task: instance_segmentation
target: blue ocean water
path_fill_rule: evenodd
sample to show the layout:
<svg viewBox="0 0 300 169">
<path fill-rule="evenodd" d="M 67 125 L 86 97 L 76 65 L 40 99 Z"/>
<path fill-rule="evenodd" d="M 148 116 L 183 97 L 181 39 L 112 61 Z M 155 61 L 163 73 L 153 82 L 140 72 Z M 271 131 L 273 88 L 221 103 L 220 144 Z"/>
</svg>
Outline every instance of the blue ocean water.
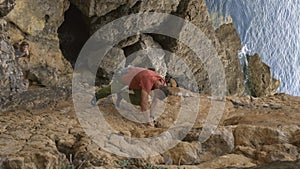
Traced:
<svg viewBox="0 0 300 169">
<path fill-rule="evenodd" d="M 240 52 L 239 57 L 243 62 L 246 53 L 251 54 L 258 53 L 261 57 L 263 61 L 271 67 L 272 76 L 281 81 L 281 85 L 278 92 L 286 93 L 297 96 L 300 96 L 300 0 L 206 0 L 209 11 L 215 25 L 213 26 L 218 27 L 223 22 L 229 21 L 230 16 L 241 38 L 243 47 Z"/>
</svg>

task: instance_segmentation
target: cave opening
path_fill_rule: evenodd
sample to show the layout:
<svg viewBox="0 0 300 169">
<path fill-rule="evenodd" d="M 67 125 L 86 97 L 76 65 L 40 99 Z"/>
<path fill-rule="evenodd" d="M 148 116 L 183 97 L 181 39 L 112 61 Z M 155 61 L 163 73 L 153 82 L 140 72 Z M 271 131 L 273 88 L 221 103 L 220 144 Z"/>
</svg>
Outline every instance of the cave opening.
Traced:
<svg viewBox="0 0 300 169">
<path fill-rule="evenodd" d="M 69 9 L 65 12 L 64 21 L 58 30 L 58 35 L 60 43 L 60 48 L 64 57 L 70 62 L 73 68 L 74 68 L 77 58 L 82 48 L 87 40 L 89 39 L 90 35 L 89 27 L 86 21 L 85 17 L 82 13 L 75 5 L 71 4 L 70 5 Z"/>
</svg>

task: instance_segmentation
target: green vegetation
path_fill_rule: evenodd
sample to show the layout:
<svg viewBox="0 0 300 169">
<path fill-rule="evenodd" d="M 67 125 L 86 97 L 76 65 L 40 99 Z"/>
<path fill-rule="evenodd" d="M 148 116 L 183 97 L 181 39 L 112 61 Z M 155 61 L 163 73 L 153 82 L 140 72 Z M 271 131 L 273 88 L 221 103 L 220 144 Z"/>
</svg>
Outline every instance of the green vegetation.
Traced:
<svg viewBox="0 0 300 169">
<path fill-rule="evenodd" d="M 64 156 L 58 159 L 58 164 L 57 168 L 60 169 L 80 169 L 84 163 L 86 161 L 81 162 L 80 164 L 76 166 L 73 162 L 72 158 L 72 154 L 70 154 L 69 159 L 65 159 L 67 158 Z M 52 168 L 55 162 L 54 160 L 50 166 L 50 168 Z M 54 168 L 56 168 L 55 166 Z"/>
<path fill-rule="evenodd" d="M 121 160 L 117 161 L 117 163 L 118 167 L 123 168 L 129 167 L 130 163 L 130 161 L 128 160 Z"/>
<path fill-rule="evenodd" d="M 120 160 L 115 163 L 117 163 L 117 167 L 127 169 L 128 167 L 128 169 L 132 167 L 133 166 L 137 166 L 144 169 L 166 169 L 168 168 L 164 167 L 157 165 L 157 166 L 152 164 L 148 162 L 144 163 L 144 162 L 137 161 L 132 159 L 126 160 Z"/>
</svg>

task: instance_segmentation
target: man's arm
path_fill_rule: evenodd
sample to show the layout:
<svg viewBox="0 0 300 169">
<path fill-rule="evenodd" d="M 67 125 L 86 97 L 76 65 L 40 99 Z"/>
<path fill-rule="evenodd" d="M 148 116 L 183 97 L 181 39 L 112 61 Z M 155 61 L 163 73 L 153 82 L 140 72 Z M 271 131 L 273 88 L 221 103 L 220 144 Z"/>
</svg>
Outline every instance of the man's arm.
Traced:
<svg viewBox="0 0 300 169">
<path fill-rule="evenodd" d="M 153 99 L 152 102 L 150 109 L 150 117 L 154 118 L 154 112 L 157 111 L 157 106 L 158 100 L 157 93 L 154 93 Z"/>
<path fill-rule="evenodd" d="M 141 111 L 144 112 L 148 109 L 148 93 L 144 90 L 142 88 L 141 95 Z"/>
<path fill-rule="evenodd" d="M 145 114 L 148 122 L 148 126 L 149 125 L 154 127 L 154 112 L 156 108 L 157 102 L 157 97 L 155 95 L 157 94 L 154 94 L 153 100 L 150 108 L 150 115 L 149 112 L 148 110 L 147 112 L 148 106 L 149 108 L 148 103 L 148 96 L 149 94 L 144 90 L 142 90 L 141 95 L 141 111 L 147 113 Z"/>
</svg>

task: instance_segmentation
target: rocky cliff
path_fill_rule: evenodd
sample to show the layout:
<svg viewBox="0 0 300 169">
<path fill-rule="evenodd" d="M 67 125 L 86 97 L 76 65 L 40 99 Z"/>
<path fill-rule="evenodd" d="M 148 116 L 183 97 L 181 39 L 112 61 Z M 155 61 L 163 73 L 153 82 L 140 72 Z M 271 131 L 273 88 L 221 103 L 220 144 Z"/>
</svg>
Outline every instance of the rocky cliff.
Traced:
<svg viewBox="0 0 300 169">
<path fill-rule="evenodd" d="M 300 98 L 282 94 L 274 95 L 278 84 L 270 75 L 269 68 L 254 57 L 250 60 L 252 87 L 265 98 L 241 97 L 244 93 L 244 78 L 237 54 L 240 47 L 240 40 L 233 24 L 225 24 L 214 30 L 204 0 L 165 0 L 159 1 L 119 0 L 1 0 L 0 5 L 1 50 L 0 57 L 0 87 L 1 91 L 0 106 L 0 168 L 10 169 L 19 168 L 153 168 L 253 168 L 268 163 L 270 168 L 279 163 L 284 166 L 297 166 L 299 157 L 299 122 Z M 143 124 L 131 121 L 122 116 L 115 107 L 110 97 L 100 100 L 98 107 L 86 107 L 83 111 L 88 119 L 97 119 L 91 111 L 95 108 L 101 110 L 105 119 L 116 132 L 108 136 L 104 148 L 96 143 L 93 137 L 89 137 L 78 118 L 78 113 L 74 108 L 71 92 L 71 80 L 74 66 L 78 66 L 84 77 L 96 77 L 96 84 L 100 86 L 109 83 L 116 69 L 121 64 L 154 67 L 161 74 L 169 73 L 178 81 L 180 88 L 173 89 L 185 91 L 191 87 L 190 76 L 194 76 L 198 88 L 196 92 L 202 95 L 195 97 L 196 93 L 191 93 L 189 97 L 171 96 L 160 103 L 165 103 L 165 111 L 156 118 L 156 128 L 150 128 Z M 91 70 L 99 65 L 89 58 L 79 64 L 75 62 L 85 42 L 98 30 L 105 25 L 123 16 L 148 12 L 157 12 L 171 14 L 191 23 L 203 34 L 203 41 L 195 41 L 193 37 L 186 38 L 187 33 L 194 32 L 182 25 L 173 25 L 166 31 L 179 33 L 176 38 L 159 34 L 142 32 L 122 39 L 109 50 L 102 61 L 97 72 Z M 182 138 L 177 145 L 152 157 L 144 158 L 126 158 L 107 151 L 108 147 L 119 152 L 124 152 L 124 148 L 137 146 L 133 139 L 155 137 L 167 131 L 167 136 L 176 137 L 167 130 L 184 131 L 178 134 Z M 215 98 L 210 96 L 213 85 L 208 73 L 219 76 L 218 68 L 208 59 L 215 55 L 221 61 L 226 79 L 225 98 Z M 27 41 L 30 47 L 30 54 L 19 61 L 15 58 L 13 43 Z M 168 17 L 149 19 L 154 23 L 147 28 L 155 31 L 168 22 Z M 125 33 L 141 25 L 127 21 Z M 225 105 L 224 110 L 212 115 L 208 114 L 220 105 Z M 111 28 L 109 33 L 100 36 L 110 37 L 121 32 Z M 209 139 L 199 141 L 202 131 L 210 133 Z M 178 39 L 194 42 L 197 49 L 195 50 Z M 94 90 L 93 84 L 82 83 L 81 85 L 89 90 Z M 211 126 L 207 125 L 208 118 L 220 122 Z M 185 130 L 187 121 L 194 120 L 190 130 Z M 207 60 L 200 60 L 196 52 L 206 55 Z M 94 127 L 103 128 L 103 123 L 92 123 Z M 185 121 L 177 121 L 180 111 Z M 172 127 L 173 123 L 178 123 L 176 128 Z M 127 138 L 118 139 L 121 135 Z M 12 77 L 19 80 L 11 81 Z M 75 93 L 74 97 L 81 93 Z M 259 69 L 255 69 L 257 64 Z"/>
<path fill-rule="evenodd" d="M 198 28 L 203 32 L 211 45 L 204 49 L 199 49 L 198 53 L 204 53 L 209 59 L 213 54 L 215 50 L 222 63 L 226 79 L 226 95 L 231 95 L 242 96 L 244 93 L 244 79 L 240 64 L 237 55 L 240 45 L 240 40 L 234 27 L 233 24 L 225 24 L 221 26 L 215 31 L 206 8 L 205 1 L 181 0 L 154 2 L 131 0 L 123 0 L 111 2 L 92 0 L 83 1 L 79 0 L 61 0 L 45 2 L 42 0 L 37 1 L 27 0 L 6 0 L 1 3 L 1 34 L 9 39 L 11 44 L 23 41 L 28 41 L 30 45 L 30 56 L 26 58 L 24 62 L 19 63 L 22 68 L 26 67 L 28 76 L 25 76 L 25 81 L 41 84 L 47 86 L 66 86 L 70 85 L 71 74 L 77 58 L 81 49 L 90 36 L 103 26 L 123 16 L 145 12 L 161 12 L 174 15 L 184 19 Z M 181 35 L 184 31 L 182 25 L 174 25 L 171 29 L 178 33 L 179 39 L 175 39 L 164 35 L 147 33 L 142 33 L 123 39 L 112 49 L 102 62 L 98 71 L 96 85 L 108 84 L 111 79 L 114 71 L 125 58 L 127 64 L 156 68 L 158 72 L 164 76 L 167 72 L 176 78 L 181 87 L 191 89 L 190 84 L 191 77 L 194 77 L 197 83 L 197 91 L 208 94 L 211 93 L 211 78 L 207 72 L 218 68 L 209 68 L 208 61 L 199 58 L 195 52 L 180 40 Z M 88 69 L 99 65 L 92 59 L 87 59 Z M 169 18 L 161 19 L 162 23 Z M 132 22 L 131 26 L 135 26 Z M 96 76 L 90 73 L 91 76 Z"/>
<path fill-rule="evenodd" d="M 1 19 L 1 34 L 9 39 L 10 44 L 19 43 L 26 40 L 29 43 L 30 53 L 29 57 L 25 58 L 26 62 L 21 62 L 19 63 L 21 67 L 26 67 L 31 76 L 27 80 L 33 81 L 48 86 L 53 86 L 58 85 L 62 86 L 68 83 L 70 84 L 70 78 L 72 70 L 70 63 L 65 59 L 60 50 L 57 30 L 64 20 L 64 12 L 69 8 L 69 2 L 64 0 L 52 1 L 42 1 L 20 0 L 12 1 L 6 0 L 2 2 L 3 7 L 1 9 L 5 12 L 2 12 L 3 17 Z"/>
<path fill-rule="evenodd" d="M 6 36 L 1 36 L 0 39 L 1 48 L 0 51 L 0 71 L 0 82 L 1 96 L 5 95 L 9 95 L 10 93 L 14 93 L 26 91 L 28 87 L 26 84 L 25 80 L 23 78 L 23 73 L 22 68 L 18 63 L 18 58 L 15 56 L 13 47 L 12 46 Z"/>
<path fill-rule="evenodd" d="M 77 119 L 75 111 L 69 98 L 61 98 L 51 102 L 38 98 L 27 102 L 28 106 L 34 104 L 40 109 L 34 109 L 29 106 L 24 110 L 19 108 L 5 111 L 1 113 L 0 144 L 0 164 L 4 169 L 23 168 L 61 168 L 65 167 L 90 168 L 146 168 L 150 166 L 159 168 L 205 168 L 209 169 L 216 168 L 254 168 L 261 165 L 270 163 L 269 165 L 261 168 L 273 168 L 279 165 L 297 169 L 300 163 L 295 161 L 299 158 L 299 122 L 300 98 L 281 94 L 264 98 L 244 97 L 227 97 L 225 101 L 226 106 L 222 118 L 217 128 L 206 142 L 199 142 L 199 137 L 212 103 L 211 97 L 200 95 L 201 105 L 197 118 L 192 116 L 194 97 L 182 98 L 178 96 L 172 96 L 165 100 L 167 108 L 164 112 L 156 121 L 157 128 L 150 128 L 143 124 L 133 122 L 119 114 L 111 100 L 104 99 L 100 101 L 99 106 L 106 120 L 117 132 L 110 136 L 106 145 L 114 150 L 120 150 L 135 143 L 127 139 L 116 140 L 116 136 L 129 136 L 129 138 L 145 138 L 158 136 L 169 128 L 178 117 L 182 102 L 188 102 L 187 108 L 181 111 L 188 118 L 195 118 L 195 123 L 190 131 L 182 134 L 186 134 L 182 141 L 173 148 L 163 153 L 149 158 L 139 159 L 120 157 L 106 151 L 93 141 L 95 140 L 87 136 Z M 48 94 L 50 91 L 41 90 L 36 92 L 44 92 L 47 97 L 55 97 Z M 28 95 L 13 98 L 18 102 Z M 104 124 L 98 123 L 99 129 Z M 95 118 L 94 114 L 90 114 L 91 118 Z M 86 112 L 92 111 L 86 108 Z"/>
<path fill-rule="evenodd" d="M 248 57 L 248 63 L 247 70 L 246 70 L 248 75 L 247 84 L 249 88 L 249 94 L 256 97 L 262 97 L 270 95 L 274 95 L 279 87 L 280 83 L 280 81 L 272 77 L 270 71 L 270 67 L 261 61 L 260 57 L 257 53 L 255 55 Z"/>
<path fill-rule="evenodd" d="M 243 95 L 243 77 L 238 63 L 230 64 L 232 60 L 236 59 L 235 55 L 227 54 L 226 51 L 237 52 L 237 48 L 230 49 L 228 44 L 226 47 L 227 39 L 220 43 L 210 21 L 204 0 L 200 1 L 181 0 L 154 2 L 132 0 L 108 2 L 94 0 L 82 1 L 75 0 L 70 2 L 68 0 L 46 1 L 19 0 L 11 1 L 5 0 L 2 4 L 2 29 L 1 33 L 10 38 L 11 43 L 20 42 L 25 40 L 29 42 L 30 46 L 30 55 L 26 64 L 31 75 L 28 80 L 33 81 L 47 86 L 62 85 L 66 85 L 70 79 L 71 65 L 74 65 L 81 48 L 86 40 L 95 32 L 104 25 L 115 20 L 123 16 L 140 12 L 163 12 L 181 17 L 198 27 L 210 40 L 212 44 L 211 49 L 205 49 L 199 52 L 211 54 L 210 50 L 218 51 L 219 57 L 224 64 L 226 72 L 228 90 L 225 92 L 229 95 Z M 148 59 L 149 64 L 144 66 L 155 67 L 163 76 L 168 71 L 181 82 L 181 87 L 189 88 L 188 80 L 185 80 L 189 70 L 195 76 L 200 92 L 205 93 L 211 93 L 210 80 L 205 69 L 205 64 L 203 60 L 197 60 L 195 54 L 178 40 L 160 35 L 148 34 L 140 34 L 124 40 L 115 46 L 114 50 L 119 52 L 112 52 L 114 57 L 107 57 L 103 62 L 98 75 L 99 84 L 104 84 L 111 80 L 111 77 L 120 60 L 127 58 L 126 64 L 140 65 L 142 63 L 146 63 L 144 59 L 145 57 L 130 59 L 131 54 L 140 51 L 147 51 L 150 49 L 163 49 L 164 51 L 152 54 L 155 58 Z M 182 64 L 181 63 L 168 57 L 168 51 L 175 54 L 185 61 L 188 69 L 178 65 Z M 88 61 L 89 67 L 99 66 L 92 61 Z M 177 25 L 175 30 L 180 34 L 182 27 Z M 232 36 L 236 41 L 240 41 L 237 36 Z M 228 28 L 235 32 L 234 26 Z M 152 55 L 146 52 L 145 55 Z"/>
</svg>

